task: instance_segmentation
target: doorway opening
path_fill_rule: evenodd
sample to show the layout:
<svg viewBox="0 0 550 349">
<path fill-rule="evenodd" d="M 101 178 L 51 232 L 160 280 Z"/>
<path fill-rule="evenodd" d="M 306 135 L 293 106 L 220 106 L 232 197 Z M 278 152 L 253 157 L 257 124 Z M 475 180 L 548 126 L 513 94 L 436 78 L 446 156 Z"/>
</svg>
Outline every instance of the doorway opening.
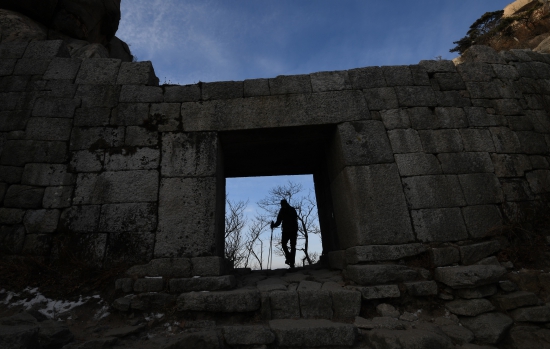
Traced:
<svg viewBox="0 0 550 349">
<path fill-rule="evenodd" d="M 225 179 L 225 214 L 228 230 L 224 232 L 224 250 L 234 262 L 236 267 L 252 267 L 256 269 L 273 269 L 286 267 L 285 258 L 281 256 L 281 227 L 275 228 L 271 237 L 270 223 L 277 220 L 277 214 L 281 207 L 280 200 L 285 198 L 291 206 L 298 208 L 297 213 L 303 217 L 298 219 L 299 229 L 294 263 L 296 267 L 318 262 L 324 263 L 329 252 L 339 248 L 334 217 L 327 159 L 328 148 L 335 132 L 335 125 L 312 126 L 228 131 L 218 133 L 223 160 L 223 171 Z M 239 261 L 231 254 L 246 242 L 256 241 L 256 245 L 245 247 L 246 253 L 250 255 L 245 266 L 241 256 Z M 226 236 L 232 228 L 241 228 L 240 240 Z M 239 220 L 239 213 L 244 220 Z M 260 239 L 253 240 L 257 235 Z"/>
<path fill-rule="evenodd" d="M 313 179 L 313 175 L 296 175 L 292 176 L 283 176 L 226 178 L 225 237 L 225 258 L 233 262 L 234 268 L 271 269 L 288 268 L 281 243 L 281 226 L 270 229 L 271 222 L 277 220 L 281 199 L 285 199 L 291 207 L 295 208 L 298 216 L 298 230 L 296 246 L 295 266 L 299 267 L 318 263 L 322 253 L 321 233 L 318 216 L 317 204 Z"/>
</svg>

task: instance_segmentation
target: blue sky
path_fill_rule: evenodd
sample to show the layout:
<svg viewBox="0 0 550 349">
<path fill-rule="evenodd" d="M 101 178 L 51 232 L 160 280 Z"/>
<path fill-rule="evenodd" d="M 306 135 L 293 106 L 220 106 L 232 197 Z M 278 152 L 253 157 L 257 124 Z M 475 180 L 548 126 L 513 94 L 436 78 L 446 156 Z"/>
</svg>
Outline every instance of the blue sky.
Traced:
<svg viewBox="0 0 550 349">
<path fill-rule="evenodd" d="M 441 56 L 447 60 L 457 56 L 448 52 L 454 42 L 463 37 L 471 24 L 485 12 L 502 9 L 512 0 L 254 0 L 123 0 L 121 6 L 122 16 L 117 36 L 129 44 L 133 53 L 140 61 L 151 60 L 161 83 L 190 84 L 204 82 L 266 78 L 282 75 L 305 74 L 320 71 L 342 70 L 367 66 L 415 64 L 422 60 Z M 255 208 L 254 203 L 262 199 L 273 186 L 286 183 L 290 179 L 303 184 L 306 191 L 313 188 L 311 176 L 294 177 L 269 177 L 246 179 L 228 179 L 227 190 L 232 200 L 249 200 L 249 214 L 253 215 Z M 274 260 L 274 267 L 283 267 L 282 260 Z M 320 242 L 313 244 L 312 249 L 320 250 Z"/>
</svg>

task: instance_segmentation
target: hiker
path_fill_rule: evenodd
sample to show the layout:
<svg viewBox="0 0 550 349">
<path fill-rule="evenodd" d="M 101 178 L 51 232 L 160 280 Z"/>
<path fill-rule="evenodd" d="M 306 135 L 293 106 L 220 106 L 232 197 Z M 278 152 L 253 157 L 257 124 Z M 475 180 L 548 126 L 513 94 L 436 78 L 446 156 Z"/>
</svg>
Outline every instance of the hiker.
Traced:
<svg viewBox="0 0 550 349">
<path fill-rule="evenodd" d="M 282 233 L 281 242 L 285 257 L 285 264 L 289 265 L 291 269 L 294 268 L 298 227 L 297 214 L 296 210 L 291 206 L 288 203 L 284 198 L 280 201 L 281 208 L 278 214 L 276 222 L 271 221 L 271 229 L 278 227 L 282 222 Z M 290 253 L 287 244 L 290 240 Z"/>
</svg>

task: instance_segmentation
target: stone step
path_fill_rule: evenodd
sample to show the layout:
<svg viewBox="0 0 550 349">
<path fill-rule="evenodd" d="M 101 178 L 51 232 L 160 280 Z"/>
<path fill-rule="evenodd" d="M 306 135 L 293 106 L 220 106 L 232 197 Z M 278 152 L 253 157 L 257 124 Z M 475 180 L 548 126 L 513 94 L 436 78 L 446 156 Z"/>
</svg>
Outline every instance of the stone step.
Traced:
<svg viewBox="0 0 550 349">
<path fill-rule="evenodd" d="M 420 276 L 418 270 L 406 266 L 391 264 L 384 265 L 347 265 L 345 276 L 349 279 L 360 285 L 365 285 L 365 286 L 412 281 L 416 280 Z"/>
<path fill-rule="evenodd" d="M 350 347 L 354 345 L 358 338 L 358 331 L 356 327 L 350 324 L 339 323 L 326 320 L 273 320 L 269 321 L 270 328 L 275 334 L 276 342 L 279 347 L 291 347 L 300 348 L 333 346 Z"/>
<path fill-rule="evenodd" d="M 115 289 L 128 293 L 158 292 L 165 291 L 173 294 L 177 294 L 185 292 L 200 291 L 210 291 L 229 290 L 235 288 L 236 284 L 236 278 L 232 275 L 226 275 L 224 276 L 201 277 L 183 278 L 176 278 L 166 281 L 161 277 L 157 277 L 139 278 L 135 280 L 132 278 L 127 278 L 117 279 L 115 283 Z"/>
<path fill-rule="evenodd" d="M 194 276 L 220 276 L 224 274 L 225 270 L 225 263 L 223 258 L 214 256 L 208 257 L 182 258 L 166 258 L 152 259 L 149 263 L 142 265 L 137 265 L 130 268 L 126 271 L 127 275 L 134 278 L 151 277 L 182 278 L 186 278 Z"/>
</svg>

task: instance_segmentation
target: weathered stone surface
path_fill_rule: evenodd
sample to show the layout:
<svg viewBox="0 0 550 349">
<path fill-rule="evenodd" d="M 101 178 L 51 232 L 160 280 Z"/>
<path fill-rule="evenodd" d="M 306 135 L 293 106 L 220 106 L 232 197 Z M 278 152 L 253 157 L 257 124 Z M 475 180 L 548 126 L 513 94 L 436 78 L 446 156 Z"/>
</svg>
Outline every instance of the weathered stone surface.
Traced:
<svg viewBox="0 0 550 349">
<path fill-rule="evenodd" d="M 24 130 L 30 118 L 30 111 L 2 111 L 0 114 L 0 131 L 9 131 Z"/>
<path fill-rule="evenodd" d="M 494 297 L 494 301 L 498 304 L 499 308 L 503 310 L 510 310 L 522 307 L 528 306 L 537 305 L 539 300 L 535 293 L 523 291 L 518 291 L 505 295 L 501 295 Z"/>
<path fill-rule="evenodd" d="M 472 331 L 469 330 L 462 326 L 456 325 L 448 325 L 444 326 L 439 327 L 454 343 L 459 344 L 464 344 L 473 341 L 475 337 Z M 477 349 L 475 348 L 469 348 L 462 346 L 461 349 Z M 479 349 L 484 349 L 482 348 L 476 348 Z"/>
<path fill-rule="evenodd" d="M 423 130 L 419 131 L 419 135 L 421 140 L 424 151 L 428 153 L 436 153 L 459 152 L 463 151 L 463 146 L 462 139 L 458 130 L 452 129 L 445 129 L 441 130 Z"/>
<path fill-rule="evenodd" d="M 160 162 L 160 150 L 151 148 L 141 148 L 135 149 L 135 152 L 128 153 L 123 147 L 120 153 L 107 153 L 105 156 L 105 161 L 104 166 L 107 171 L 136 170 L 142 170 L 157 169 Z"/>
<path fill-rule="evenodd" d="M 179 278 L 171 279 L 169 283 L 169 288 L 171 293 L 178 293 L 196 291 L 211 291 L 228 290 L 233 289 L 236 285 L 236 278 L 232 275 L 225 275 L 227 276 L 207 277 L 183 278 Z"/>
<path fill-rule="evenodd" d="M 160 103 L 164 101 L 163 93 L 162 88 L 153 86 L 129 85 L 123 85 L 121 89 L 119 102 L 136 103 Z"/>
<path fill-rule="evenodd" d="M 411 282 L 405 283 L 406 288 L 408 293 L 413 296 L 430 296 L 438 294 L 438 287 L 436 281 L 419 281 L 415 282 Z"/>
<path fill-rule="evenodd" d="M 420 138 L 417 131 L 413 129 L 396 129 L 388 131 L 388 136 L 394 153 L 411 153 L 422 152 L 423 150 Z"/>
<path fill-rule="evenodd" d="M 192 271 L 193 275 L 197 276 L 216 276 L 223 275 L 224 271 L 224 262 L 223 258 L 215 256 L 211 256 L 209 257 L 196 257 L 191 259 L 192 265 Z"/>
<path fill-rule="evenodd" d="M 201 96 L 200 88 L 198 84 L 193 85 L 175 86 L 164 86 L 164 101 L 169 103 L 178 102 L 190 102 L 199 101 Z M 269 88 L 266 94 L 269 95 Z M 245 81 L 245 88 L 246 86 L 246 79 Z"/>
<path fill-rule="evenodd" d="M 4 197 L 4 207 L 23 208 L 31 209 L 36 208 L 41 208 L 44 192 L 44 188 L 35 187 L 22 185 L 10 185 Z"/>
<path fill-rule="evenodd" d="M 10 349 L 23 348 L 40 348 L 39 339 L 39 328 L 37 324 L 31 323 L 25 323 L 12 326 L 0 326 L 0 345 L 4 348 Z"/>
<path fill-rule="evenodd" d="M 457 176 L 451 175 L 431 175 L 427 176 L 423 176 L 404 178 L 402 180 L 405 195 L 409 204 L 412 209 L 449 207 L 464 206 L 466 203 Z"/>
<path fill-rule="evenodd" d="M 445 306 L 449 311 L 457 315 L 468 316 L 476 316 L 480 314 L 492 311 L 496 308 L 491 304 L 491 302 L 485 299 L 473 299 L 469 300 L 456 300 L 446 303 Z"/>
<path fill-rule="evenodd" d="M 319 290 L 300 290 L 299 288 L 298 292 L 300 308 L 300 313 L 302 318 L 311 319 L 319 318 L 326 319 L 331 319 L 333 315 L 332 304 L 332 300 L 329 291 Z"/>
<path fill-rule="evenodd" d="M 536 170 L 526 174 L 526 178 L 532 191 L 536 194 L 540 194 L 545 193 L 550 191 L 550 170 Z"/>
<path fill-rule="evenodd" d="M 154 116 L 150 118 L 150 104 L 146 103 L 119 103 L 117 107 L 112 110 L 112 116 L 110 122 L 113 125 L 124 125 L 129 126 L 134 125 L 144 125 L 147 123 L 151 123 L 156 122 Z M 149 126 L 154 129 L 154 124 Z"/>
<path fill-rule="evenodd" d="M 348 248 L 346 251 L 346 259 L 348 264 L 357 264 L 363 262 L 398 260 L 403 258 L 417 255 L 426 251 L 426 247 L 424 245 L 417 243 L 412 244 L 396 245 L 381 245 L 359 246 Z"/>
<path fill-rule="evenodd" d="M 394 156 L 401 176 L 409 176 L 430 175 L 441 174 L 442 172 L 440 165 L 435 155 L 430 154 L 420 153 L 410 153 L 408 154 L 395 154 Z"/>
<path fill-rule="evenodd" d="M 25 136 L 25 139 L 33 140 L 52 141 L 68 141 L 71 135 L 72 123 L 72 119 L 58 118 L 33 117 L 28 120 Z"/>
<path fill-rule="evenodd" d="M 469 206 L 462 208 L 462 212 L 466 226 L 470 235 L 475 238 L 482 238 L 496 234 L 502 224 L 502 217 L 500 211 L 496 205 L 481 205 L 479 206 Z"/>
<path fill-rule="evenodd" d="M 112 85 L 116 84 L 116 80 L 121 63 L 121 61 L 116 59 L 100 58 L 95 59 L 87 59 L 83 60 L 80 69 L 76 78 L 76 83 L 79 84 L 108 85 Z"/>
<path fill-rule="evenodd" d="M 255 311 L 260 309 L 260 292 L 254 289 L 235 289 L 237 290 L 212 292 L 197 292 L 183 293 L 178 297 L 177 302 L 178 309 L 184 311 L 197 311 L 220 312 L 246 312 Z"/>
<path fill-rule="evenodd" d="M 513 320 L 509 317 L 500 313 L 485 313 L 487 314 L 482 314 L 476 317 L 465 317 L 460 320 L 463 325 L 474 333 L 476 340 L 477 340 L 483 343 L 495 344 L 499 342 L 504 336 L 509 327 L 513 324 Z"/>
<path fill-rule="evenodd" d="M 121 290 L 122 292 L 129 293 L 133 291 L 133 287 L 134 281 L 132 278 L 120 278 L 122 279 L 117 279 L 115 282 L 115 289 L 117 290 Z"/>
<path fill-rule="evenodd" d="M 505 199 L 497 177 L 493 174 L 488 173 L 484 174 L 469 174 L 457 175 L 464 193 L 464 196 L 468 205 L 479 205 L 496 203 L 500 203 Z"/>
<path fill-rule="evenodd" d="M 22 166 L 28 163 L 47 163 L 56 164 L 63 163 L 67 160 L 68 154 L 66 142 L 50 141 L 16 140 L 9 140 L 4 144 L 2 153 L 0 157 L 0 164 L 5 165 L 18 166 Z"/>
<path fill-rule="evenodd" d="M 285 319 L 300 318 L 300 312 L 299 297 L 297 291 L 272 291 L 269 295 L 270 299 L 271 311 L 271 315 L 273 319 Z"/>
<path fill-rule="evenodd" d="M 411 211 L 413 223 L 418 239 L 424 242 L 447 241 L 454 241 L 466 239 L 468 236 L 461 213 L 459 208 L 443 208 L 441 209 L 431 209 L 415 210 Z"/>
<path fill-rule="evenodd" d="M 519 177 L 524 176 L 524 174 L 527 170 L 531 170 L 531 164 L 528 157 L 526 155 L 516 154 L 491 154 L 491 158 L 495 166 L 495 174 L 499 177 Z"/>
<path fill-rule="evenodd" d="M 54 320 L 46 320 L 39 323 L 40 330 L 39 333 L 39 341 L 42 348 L 51 348 L 62 347 L 67 344 L 73 341 L 74 337 L 67 325 L 58 321 Z"/>
<path fill-rule="evenodd" d="M 164 282 L 162 278 L 145 278 L 143 279 L 139 279 L 135 280 L 133 287 L 134 291 L 139 293 L 146 292 L 158 292 L 163 290 L 164 286 Z"/>
<path fill-rule="evenodd" d="M 104 156 L 104 151 L 102 150 L 92 152 L 87 150 L 74 152 L 72 154 L 70 163 L 71 169 L 77 172 L 97 172 L 101 170 L 103 166 Z"/>
<path fill-rule="evenodd" d="M 461 129 L 459 130 L 464 146 L 464 150 L 468 152 L 495 152 L 495 147 L 491 135 L 490 131 L 486 129 Z"/>
<path fill-rule="evenodd" d="M 346 269 L 347 277 L 348 278 L 360 285 L 374 285 L 395 282 L 409 281 L 415 279 L 417 275 L 417 271 L 408 267 L 399 265 L 348 265 Z"/>
<path fill-rule="evenodd" d="M 466 299 L 477 299 L 486 297 L 491 296 L 497 293 L 497 287 L 494 285 L 487 285 L 474 288 L 470 288 L 458 289 L 454 291 L 457 296 Z"/>
<path fill-rule="evenodd" d="M 363 68 L 352 69 L 348 71 L 348 72 L 353 89 L 365 89 L 382 87 L 386 87 L 386 82 L 382 71 L 380 67 L 367 67 Z"/>
<path fill-rule="evenodd" d="M 500 277 L 506 273 L 506 269 L 502 267 L 491 265 L 473 265 L 469 266 L 435 268 L 435 279 L 453 288 L 466 288 L 475 287 L 497 282 Z"/>
<path fill-rule="evenodd" d="M 156 77 L 152 63 L 149 61 L 143 61 L 141 62 L 123 62 L 121 63 L 117 78 L 116 83 L 120 85 L 150 85 L 154 86 L 158 85 L 159 79 Z"/>
<path fill-rule="evenodd" d="M 338 251 L 330 251 L 328 255 L 330 268 L 334 269 L 338 269 L 340 270 L 345 269 L 346 265 L 347 265 L 346 258 L 346 254 L 345 250 L 340 250 Z"/>
<path fill-rule="evenodd" d="M 330 290 L 330 294 L 332 301 L 333 319 L 352 319 L 359 315 L 361 307 L 361 293 L 357 291 L 349 290 Z"/>
<path fill-rule="evenodd" d="M 461 246 L 459 248 L 461 256 L 462 263 L 466 265 L 474 263 L 482 259 L 495 253 L 500 250 L 501 246 L 498 241 L 489 241 L 476 244 Z"/>
<path fill-rule="evenodd" d="M 270 329 L 263 326 L 257 325 L 252 326 L 227 326 L 223 327 L 224 338 L 227 344 L 232 345 L 253 345 L 270 344 L 275 341 L 275 335 Z"/>
<path fill-rule="evenodd" d="M 408 114 L 411 121 L 412 127 L 417 130 L 431 130 L 440 128 L 439 118 L 436 116 L 430 108 L 424 107 L 414 107 L 406 109 L 407 114 Z"/>
<path fill-rule="evenodd" d="M 0 251 L 4 253 L 11 254 L 17 254 L 21 253 L 24 244 L 25 238 L 25 229 L 23 225 L 14 225 L 10 226 L 0 226 L 0 242 L 3 244 L 0 244 Z"/>
<path fill-rule="evenodd" d="M 512 317 L 516 321 L 539 322 L 546 322 L 550 321 L 550 307 L 545 305 L 545 306 L 530 307 L 517 309 L 511 312 Z"/>
<path fill-rule="evenodd" d="M 241 129 L 293 126 L 323 124 L 347 121 L 370 119 L 365 99 L 360 91 L 335 91 L 312 94 L 283 95 L 264 97 L 254 97 L 226 100 L 217 100 L 206 103 L 183 103 L 181 112 L 182 116 L 183 128 L 188 131 L 234 130 Z"/>
<path fill-rule="evenodd" d="M 67 172 L 67 165 L 53 164 L 27 164 L 24 169 L 22 177 L 21 183 L 25 185 L 46 186 L 57 186 L 70 185 L 74 184 L 74 175 Z"/>
<path fill-rule="evenodd" d="M 278 278 L 267 278 L 269 279 L 262 280 L 257 282 L 257 288 L 262 292 L 268 292 L 276 290 L 281 290 L 286 291 L 287 289 L 288 283 Z"/>
<path fill-rule="evenodd" d="M 410 129 L 411 125 L 409 117 L 405 110 L 399 109 L 393 109 L 387 110 L 380 111 L 380 114 L 385 127 L 389 130 L 398 129 Z"/>
<path fill-rule="evenodd" d="M 118 103 L 119 96 L 120 92 L 120 86 L 100 85 L 79 85 L 76 92 L 75 97 L 81 99 L 82 103 L 81 108 L 110 108 L 115 107 Z"/>
<path fill-rule="evenodd" d="M 209 132 L 202 133 L 194 132 L 192 133 L 168 133 L 163 135 L 163 139 L 161 173 L 163 177 L 214 176 L 218 166 L 218 152 L 219 148 L 218 139 L 215 133 Z"/>
<path fill-rule="evenodd" d="M 195 256 L 215 251 L 215 223 L 211 216 L 215 212 L 216 178 L 175 178 L 162 180 L 159 198 L 159 222 L 155 247 L 155 257 L 188 256 Z"/>
<path fill-rule="evenodd" d="M 409 216 L 396 164 L 382 164 L 379 165 L 346 167 L 332 183 L 331 189 L 335 211 L 334 213 L 340 234 L 339 239 L 341 248 L 345 248 L 358 245 L 379 244 L 397 244 L 411 242 L 414 238 Z M 343 193 L 352 193 L 351 197 Z"/>
<path fill-rule="evenodd" d="M 57 57 L 52 60 L 49 65 L 44 75 L 44 79 L 49 80 L 71 80 L 75 79 L 81 64 L 81 59 L 75 58 L 65 58 Z"/>
<path fill-rule="evenodd" d="M 509 335 L 505 340 L 507 342 L 515 348 L 519 349 L 542 348 L 546 348 L 550 347 L 550 330 L 546 329 L 542 329 L 536 326 L 528 326 L 516 325 L 510 330 Z"/>
<path fill-rule="evenodd" d="M 21 252 L 24 254 L 40 256 L 45 256 L 50 254 L 50 250 L 52 245 L 52 238 L 50 234 L 27 234 Z"/>
<path fill-rule="evenodd" d="M 154 231 L 157 223 L 157 205 L 148 203 L 130 203 L 128 204 L 108 204 L 102 206 L 99 225 L 99 230 L 106 232 L 128 232 L 137 231 L 141 232 Z"/>
<path fill-rule="evenodd" d="M 388 348 L 432 348 L 451 349 L 455 347 L 450 339 L 444 335 L 425 330 L 418 330 L 402 331 L 383 329 L 375 329 L 367 333 L 366 343 L 372 347 L 377 349 Z"/>
<path fill-rule="evenodd" d="M 318 282 L 305 280 L 301 280 L 299 284 L 297 290 L 300 291 L 316 291 L 321 290 L 321 288 L 322 284 Z"/>
<path fill-rule="evenodd" d="M 158 141 L 158 133 L 155 131 L 150 131 L 146 128 L 137 126 L 127 126 L 125 134 L 125 145 L 133 147 L 136 146 L 155 146 Z"/>
<path fill-rule="evenodd" d="M 1 209 L 0 207 L 0 225 L 12 225 L 22 223 L 23 219 L 23 217 L 26 211 L 21 209 L 16 209 L 6 208 L 2 207 Z"/>
<path fill-rule="evenodd" d="M 326 320 L 283 320 L 273 320 L 269 322 L 269 326 L 276 336 L 278 345 L 284 347 L 308 347 L 331 346 L 352 346 L 355 342 L 357 338 L 357 331 L 353 325 L 333 322 Z"/>
<path fill-rule="evenodd" d="M 286 76 L 282 75 L 275 78 L 269 79 L 269 84 L 271 95 L 284 94 L 307 93 L 312 93 L 311 80 L 309 75 L 298 75 Z"/>
<path fill-rule="evenodd" d="M 461 153 L 447 153 L 439 154 L 437 157 L 440 162 L 443 173 L 450 174 L 477 173 L 486 172 L 495 172 L 489 153 L 483 152 L 463 152 Z"/>
<path fill-rule="evenodd" d="M 87 149 L 93 151 L 93 150 L 116 147 L 122 146 L 124 139 L 124 127 L 97 127 L 91 128 L 73 127 L 70 142 L 70 150 L 82 150 Z"/>
<path fill-rule="evenodd" d="M 376 310 L 378 314 L 382 317 L 388 317 L 397 318 L 400 316 L 400 312 L 391 305 L 386 303 L 383 303 L 376 306 Z"/>
<path fill-rule="evenodd" d="M 202 100 L 206 101 L 218 99 L 224 99 L 243 98 L 243 81 L 222 81 L 220 82 L 206 83 L 202 83 L 201 88 L 201 96 Z"/>
<path fill-rule="evenodd" d="M 65 210 L 63 212 L 61 216 L 61 222 L 64 226 L 72 231 L 79 232 L 93 232 L 97 231 L 98 227 L 99 220 L 100 214 L 100 205 L 85 205 L 83 206 L 72 206 Z"/>
<path fill-rule="evenodd" d="M 443 247 L 441 248 L 432 248 L 430 251 L 430 255 L 432 259 L 434 266 L 438 267 L 450 265 L 456 263 L 460 262 L 460 254 L 458 249 L 454 247 Z"/>
<path fill-rule="evenodd" d="M 362 298 L 367 300 L 376 299 L 391 298 L 395 298 L 400 297 L 401 294 L 398 285 L 379 285 L 381 286 L 363 287 L 357 289 L 361 292 Z"/>
<path fill-rule="evenodd" d="M 23 221 L 23 223 L 28 234 L 43 233 L 51 233 L 56 231 L 60 215 L 59 210 L 28 210 L 25 214 Z"/>
</svg>

